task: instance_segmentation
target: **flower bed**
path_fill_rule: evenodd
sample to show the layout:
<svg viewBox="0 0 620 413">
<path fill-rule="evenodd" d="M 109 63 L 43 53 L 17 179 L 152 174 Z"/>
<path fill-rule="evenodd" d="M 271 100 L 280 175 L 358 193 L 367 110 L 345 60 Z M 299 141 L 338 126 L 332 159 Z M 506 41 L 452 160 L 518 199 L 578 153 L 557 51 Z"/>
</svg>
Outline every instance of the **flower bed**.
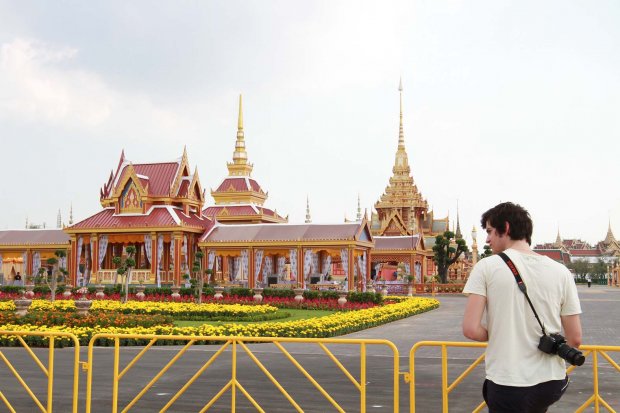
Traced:
<svg viewBox="0 0 620 413">
<path fill-rule="evenodd" d="M 258 324 L 241 324 L 229 323 L 215 326 L 206 324 L 198 327 L 178 327 L 166 325 L 160 325 L 152 327 L 140 327 L 128 328 L 106 327 L 101 328 L 60 326 L 54 327 L 10 324 L 0 325 L 0 330 L 17 331 L 62 331 L 72 333 L 78 338 L 81 344 L 86 345 L 94 334 L 99 333 L 122 334 L 140 334 L 202 336 L 235 336 L 258 337 L 331 337 L 350 333 L 394 321 L 437 308 L 440 303 L 435 299 L 423 298 L 388 297 L 385 305 L 348 312 L 340 312 L 318 318 L 284 322 L 269 322 Z M 6 346 L 16 345 L 16 337 L 6 336 L 0 336 L 0 344 Z M 146 342 L 142 340 L 125 339 L 122 344 L 129 345 L 142 345 Z M 57 339 L 58 346 L 71 345 L 71 341 L 64 339 Z M 105 339 L 97 341 L 96 345 L 110 345 L 110 341 Z M 171 341 L 161 341 L 161 344 L 182 344 Z M 38 338 L 36 343 L 44 343 L 45 339 Z"/>
<path fill-rule="evenodd" d="M 38 327 L 47 326 L 88 327 L 99 327 L 103 328 L 112 327 L 123 327 L 127 328 L 140 327 L 153 327 L 161 325 L 173 326 L 174 317 L 166 315 L 127 314 L 102 312 L 85 316 L 81 316 L 74 312 L 66 311 L 31 311 L 23 317 L 18 317 L 12 312 L 0 312 L 0 325 L 8 324 L 38 326 Z"/>
<path fill-rule="evenodd" d="M 190 320 L 194 319 L 207 320 L 222 319 L 226 317 L 236 318 L 250 317 L 277 313 L 278 308 L 268 305 L 252 305 L 207 303 L 203 304 L 168 302 L 147 302 L 131 301 L 123 304 L 118 301 L 104 300 L 96 300 L 92 302 L 91 312 L 97 313 L 104 312 L 113 312 L 125 314 L 149 314 L 170 315 L 179 320 Z M 30 311 L 50 311 L 55 310 L 72 312 L 76 310 L 74 300 L 58 300 L 54 302 L 43 300 L 33 300 Z M 0 302 L 0 311 L 15 311 L 15 306 L 12 301 Z"/>
</svg>

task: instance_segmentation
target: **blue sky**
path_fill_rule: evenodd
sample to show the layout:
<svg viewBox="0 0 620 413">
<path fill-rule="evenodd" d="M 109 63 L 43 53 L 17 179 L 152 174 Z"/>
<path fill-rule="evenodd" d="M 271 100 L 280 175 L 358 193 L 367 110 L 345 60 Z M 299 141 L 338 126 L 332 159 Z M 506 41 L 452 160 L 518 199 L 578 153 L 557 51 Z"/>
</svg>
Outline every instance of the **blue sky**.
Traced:
<svg viewBox="0 0 620 413">
<path fill-rule="evenodd" d="M 181 155 L 184 145 L 206 191 L 219 185 L 234 150 L 238 94 L 243 92 L 246 142 L 254 176 L 269 193 L 268 205 L 295 222 L 303 222 L 308 195 L 313 222 L 337 222 L 354 217 L 359 193 L 363 209 L 370 209 L 387 185 L 397 145 L 399 101 L 397 87 L 403 77 L 405 138 L 415 183 L 439 216 L 455 216 L 458 199 L 462 229 L 468 234 L 482 212 L 500 201 L 515 200 L 530 210 L 535 221 L 534 242 L 554 241 L 559 226 L 562 236 L 596 242 L 604 237 L 609 222 L 620 237 L 620 194 L 617 183 L 620 128 L 620 4 L 616 1 L 449 1 L 246 1 L 22 2 L 0 1 L 0 133 L 2 188 L 0 195 L 0 228 L 22 228 L 26 219 L 54 227 L 59 208 L 66 222 L 70 203 L 77 221 L 99 211 L 99 188 L 118 161 L 122 148 L 132 162 L 171 160 Z"/>
</svg>

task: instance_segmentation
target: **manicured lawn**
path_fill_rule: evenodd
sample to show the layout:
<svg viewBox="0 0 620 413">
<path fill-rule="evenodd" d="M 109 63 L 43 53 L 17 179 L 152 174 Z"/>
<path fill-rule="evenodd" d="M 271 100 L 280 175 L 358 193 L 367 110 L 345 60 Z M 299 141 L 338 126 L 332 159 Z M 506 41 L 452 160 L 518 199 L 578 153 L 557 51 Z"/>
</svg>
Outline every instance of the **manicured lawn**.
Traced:
<svg viewBox="0 0 620 413">
<path fill-rule="evenodd" d="M 320 310 L 287 309 L 282 309 L 277 312 L 280 313 L 287 313 L 291 316 L 268 321 L 271 322 L 277 322 L 294 321 L 304 319 L 316 318 L 321 317 L 335 313 L 334 311 Z M 174 325 L 181 327 L 194 327 L 206 324 L 217 326 L 217 325 L 230 324 L 230 321 L 215 321 L 211 322 L 205 321 L 196 321 L 174 320 Z M 264 322 L 233 322 L 236 324 L 262 323 Z"/>
</svg>

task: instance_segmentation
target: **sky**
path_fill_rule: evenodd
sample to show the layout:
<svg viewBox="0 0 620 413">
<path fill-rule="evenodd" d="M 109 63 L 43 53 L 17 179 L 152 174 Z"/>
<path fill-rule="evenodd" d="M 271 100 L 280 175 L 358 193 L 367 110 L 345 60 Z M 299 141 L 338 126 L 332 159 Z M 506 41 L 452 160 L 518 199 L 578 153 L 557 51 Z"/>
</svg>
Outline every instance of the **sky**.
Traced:
<svg viewBox="0 0 620 413">
<path fill-rule="evenodd" d="M 197 167 L 202 185 L 210 194 L 227 174 L 235 143 L 239 94 L 243 94 L 246 146 L 254 177 L 270 195 L 266 204 L 294 223 L 304 222 L 307 196 L 313 223 L 336 223 L 355 218 L 358 195 L 363 209 L 369 212 L 388 184 L 398 143 L 399 101 L 398 82 L 402 77 L 405 142 L 414 181 L 438 217 L 456 215 L 458 202 L 461 228 L 470 242 L 472 226 L 478 227 L 478 243 L 485 242 L 478 220 L 484 211 L 502 201 L 514 201 L 529 209 L 534 221 L 533 243 L 554 242 L 559 229 L 562 238 L 579 238 L 594 244 L 604 238 L 610 223 L 615 235 L 620 237 L 620 193 L 618 169 L 620 142 L 620 11 L 619 1 L 463 1 L 459 0 L 355 1 L 66 1 L 0 1 L 0 229 L 24 228 L 25 221 L 55 227 L 58 209 L 66 223 L 72 205 L 74 222 L 100 211 L 99 189 L 118 162 L 122 149 L 133 163 L 168 161 L 180 157 L 186 146 L 191 167 Z"/>
</svg>

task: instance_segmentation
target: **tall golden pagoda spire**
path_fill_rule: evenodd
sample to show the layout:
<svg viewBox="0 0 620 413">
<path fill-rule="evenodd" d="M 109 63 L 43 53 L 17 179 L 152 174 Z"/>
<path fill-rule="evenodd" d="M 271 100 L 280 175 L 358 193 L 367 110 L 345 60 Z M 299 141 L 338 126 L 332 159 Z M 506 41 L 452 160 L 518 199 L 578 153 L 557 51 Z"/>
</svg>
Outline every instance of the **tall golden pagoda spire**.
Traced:
<svg viewBox="0 0 620 413">
<path fill-rule="evenodd" d="M 378 219 L 381 223 L 381 229 L 375 229 L 375 235 L 393 235 L 394 231 L 398 231 L 402 235 L 409 235 L 420 231 L 422 227 L 422 221 L 428 210 L 428 204 L 423 198 L 414 182 L 409 164 L 405 145 L 403 121 L 403 92 L 402 79 L 400 79 L 398 88 L 400 109 L 399 114 L 399 126 L 398 143 L 394 165 L 392 169 L 393 174 L 384 193 L 375 205 L 375 209 L 378 215 Z M 398 224 L 394 224 L 400 229 L 389 229 L 393 214 L 399 215 Z"/>
<path fill-rule="evenodd" d="M 238 124 L 237 137 L 235 145 L 235 150 L 233 154 L 233 163 L 227 163 L 230 176 L 250 176 L 253 168 L 252 164 L 248 163 L 247 154 L 245 146 L 243 123 L 242 94 L 239 95 L 239 105 Z"/>
<path fill-rule="evenodd" d="M 615 241 L 616 241 L 611 228 L 611 223 L 609 218 L 608 229 L 605 239 L 603 241 L 605 245 L 608 245 Z"/>
<path fill-rule="evenodd" d="M 403 118 L 403 100 L 402 93 L 403 89 L 402 82 L 402 78 L 400 78 L 399 84 L 400 104 L 400 116 L 399 133 L 398 148 L 404 150 L 404 139 Z"/>
</svg>

